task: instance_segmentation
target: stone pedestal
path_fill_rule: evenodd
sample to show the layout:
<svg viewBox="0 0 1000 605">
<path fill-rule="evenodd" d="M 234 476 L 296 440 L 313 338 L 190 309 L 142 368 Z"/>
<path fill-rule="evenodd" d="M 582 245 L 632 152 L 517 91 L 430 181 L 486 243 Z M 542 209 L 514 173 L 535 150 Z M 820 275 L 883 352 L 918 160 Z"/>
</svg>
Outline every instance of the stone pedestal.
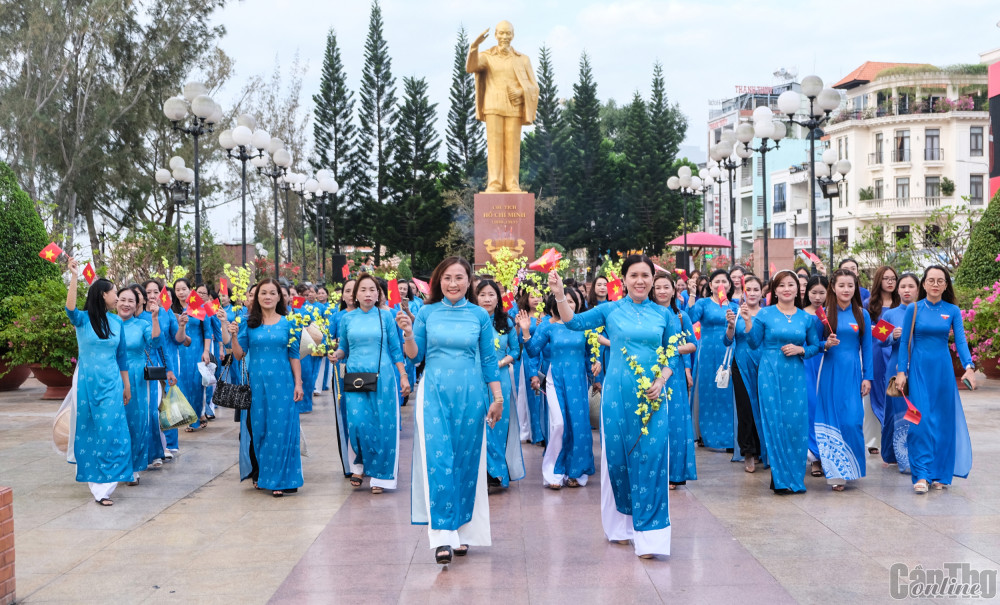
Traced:
<svg viewBox="0 0 1000 605">
<path fill-rule="evenodd" d="M 530 261 L 535 259 L 535 241 L 534 237 L 535 215 L 535 197 L 533 193 L 522 192 L 520 193 L 481 193 L 474 196 L 474 204 L 475 267 L 478 268 L 493 260 L 492 253 L 503 247 L 511 248 L 517 255 L 525 256 Z"/>
</svg>

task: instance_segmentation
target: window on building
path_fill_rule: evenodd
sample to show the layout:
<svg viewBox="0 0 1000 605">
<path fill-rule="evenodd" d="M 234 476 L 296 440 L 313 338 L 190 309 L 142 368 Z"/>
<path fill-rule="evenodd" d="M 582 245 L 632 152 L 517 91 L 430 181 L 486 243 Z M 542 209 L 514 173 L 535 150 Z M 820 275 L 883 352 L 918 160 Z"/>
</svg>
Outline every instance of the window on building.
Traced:
<svg viewBox="0 0 1000 605">
<path fill-rule="evenodd" d="M 981 126 L 970 127 L 970 156 L 982 157 L 984 154 L 984 128 Z"/>
<path fill-rule="evenodd" d="M 924 159 L 928 161 L 941 160 L 940 137 L 940 129 L 925 129 L 925 148 Z"/>
<path fill-rule="evenodd" d="M 707 207 L 707 215 L 706 219 L 707 227 L 715 227 L 715 202 L 709 201 Z"/>
<path fill-rule="evenodd" d="M 837 139 L 838 160 L 844 159 L 844 152 L 843 148 L 844 140 L 842 137 Z"/>
<path fill-rule="evenodd" d="M 941 196 L 941 180 L 939 176 L 927 176 L 925 184 L 925 196 L 928 198 L 937 198 Z"/>
<path fill-rule="evenodd" d="M 901 199 L 908 199 L 910 196 L 910 186 L 908 177 L 896 178 L 896 198 Z"/>
<path fill-rule="evenodd" d="M 773 227 L 773 238 L 783 238 L 787 237 L 786 232 L 786 223 L 782 222 L 783 223 L 775 223 Z"/>
<path fill-rule="evenodd" d="M 876 133 L 875 138 L 875 146 L 874 144 L 875 151 L 873 155 L 873 159 L 872 164 L 882 164 L 884 160 L 883 157 L 883 133 Z"/>
<path fill-rule="evenodd" d="M 764 206 L 763 195 L 757 196 L 756 209 L 756 216 L 763 216 L 763 210 Z"/>
<path fill-rule="evenodd" d="M 982 205 L 984 202 L 984 176 L 980 174 L 970 176 L 970 204 L 975 205 Z"/>
<path fill-rule="evenodd" d="M 848 239 L 848 228 L 838 228 L 838 233 L 837 238 L 839 242 L 846 246 L 849 244 Z"/>
<path fill-rule="evenodd" d="M 883 199 L 884 195 L 884 184 L 883 179 L 875 179 L 873 183 L 873 193 L 874 199 L 879 200 Z"/>
<path fill-rule="evenodd" d="M 936 225 L 929 225 L 925 228 L 924 239 L 925 247 L 931 248 L 936 247 L 940 247 L 942 244 L 942 230 L 940 226 Z"/>
<path fill-rule="evenodd" d="M 897 225 L 895 228 L 895 232 L 894 234 L 896 243 L 899 244 L 908 239 L 910 235 L 910 225 L 906 224 L 907 225 Z"/>
<path fill-rule="evenodd" d="M 761 162 L 757 162 L 756 167 L 756 174 L 759 178 L 763 176 L 763 163 Z"/>
<path fill-rule="evenodd" d="M 895 132 L 893 161 L 898 162 L 906 162 L 910 161 L 910 135 L 909 130 L 899 130 Z"/>
<path fill-rule="evenodd" d="M 773 213 L 784 212 L 786 211 L 786 197 L 787 183 L 778 183 L 773 186 L 774 193 L 773 198 Z"/>
</svg>

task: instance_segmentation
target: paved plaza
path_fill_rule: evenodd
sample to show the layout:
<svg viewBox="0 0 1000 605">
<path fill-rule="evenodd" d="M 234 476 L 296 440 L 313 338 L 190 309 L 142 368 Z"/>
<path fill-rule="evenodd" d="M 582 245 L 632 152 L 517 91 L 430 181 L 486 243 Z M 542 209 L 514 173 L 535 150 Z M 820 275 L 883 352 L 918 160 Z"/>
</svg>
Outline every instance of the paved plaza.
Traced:
<svg viewBox="0 0 1000 605">
<path fill-rule="evenodd" d="M 968 563 L 977 570 L 1000 568 L 1000 381 L 986 381 L 976 393 L 962 393 L 976 457 L 971 477 L 946 490 L 916 497 L 908 478 L 870 455 L 867 477 L 843 493 L 833 493 L 821 479 L 807 477 L 807 494 L 775 497 L 768 488 L 769 472 L 746 473 L 725 454 L 698 449 L 698 480 L 671 493 L 672 556 L 656 560 L 638 560 L 629 546 L 610 545 L 601 533 L 599 476 L 586 488 L 553 491 L 542 488 L 540 447 L 524 445 L 527 478 L 490 497 L 493 547 L 475 549 L 446 568 L 434 563 L 425 528 L 408 523 L 412 406 L 403 408 L 399 491 L 376 495 L 352 489 L 339 470 L 330 395 L 316 398 L 316 412 L 301 417 L 309 455 L 303 460 L 306 483 L 297 495 L 276 498 L 237 481 L 237 425 L 226 410 L 202 432 L 181 435 L 181 453 L 174 462 L 143 474 L 140 487 L 119 486 L 113 508 L 97 507 L 85 486 L 74 481 L 74 469 L 51 449 L 51 423 L 59 402 L 39 401 L 42 388 L 33 380 L 16 392 L 0 394 L 0 483 L 14 489 L 17 597 L 20 603 L 486 603 L 741 603 L 891 603 L 889 567 L 896 563 L 940 570 L 946 563 Z"/>
</svg>

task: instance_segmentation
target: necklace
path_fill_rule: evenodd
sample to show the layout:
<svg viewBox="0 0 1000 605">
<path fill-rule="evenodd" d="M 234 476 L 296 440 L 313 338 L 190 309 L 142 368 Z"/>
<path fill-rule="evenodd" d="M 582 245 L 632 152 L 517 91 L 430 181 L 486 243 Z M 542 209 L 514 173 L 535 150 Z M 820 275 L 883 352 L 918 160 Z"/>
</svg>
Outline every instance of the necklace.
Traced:
<svg viewBox="0 0 1000 605">
<path fill-rule="evenodd" d="M 792 319 L 794 316 L 797 310 L 793 310 L 790 314 L 783 311 L 782 311 L 779 306 L 778 310 L 786 317 L 788 323 L 791 323 Z"/>
</svg>

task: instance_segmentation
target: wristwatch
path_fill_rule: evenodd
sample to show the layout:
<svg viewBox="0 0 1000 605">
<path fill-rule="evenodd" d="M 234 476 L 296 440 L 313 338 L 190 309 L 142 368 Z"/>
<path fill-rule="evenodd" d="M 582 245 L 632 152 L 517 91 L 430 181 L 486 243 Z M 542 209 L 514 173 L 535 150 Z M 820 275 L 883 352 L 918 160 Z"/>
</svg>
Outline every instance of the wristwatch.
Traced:
<svg viewBox="0 0 1000 605">
<path fill-rule="evenodd" d="M 965 366 L 966 371 L 967 370 L 973 370 L 975 369 L 975 365 L 973 364 L 969 364 Z"/>
</svg>

